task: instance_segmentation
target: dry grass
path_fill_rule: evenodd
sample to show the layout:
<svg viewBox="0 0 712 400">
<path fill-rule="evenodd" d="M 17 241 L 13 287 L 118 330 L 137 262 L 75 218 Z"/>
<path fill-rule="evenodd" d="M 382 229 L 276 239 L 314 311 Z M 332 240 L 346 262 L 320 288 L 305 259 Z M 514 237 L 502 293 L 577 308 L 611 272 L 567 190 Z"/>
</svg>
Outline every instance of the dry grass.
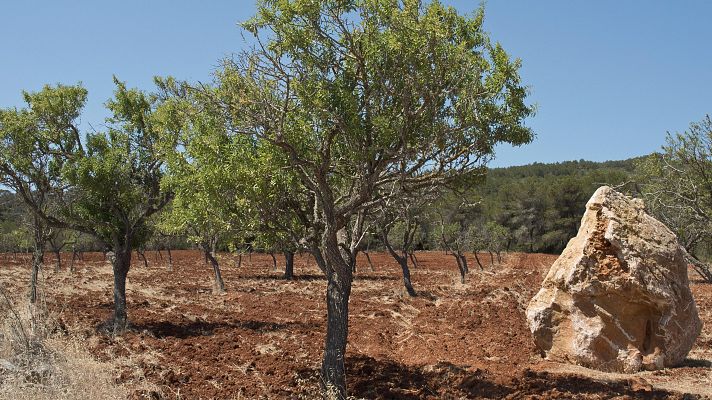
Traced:
<svg viewBox="0 0 712 400">
<path fill-rule="evenodd" d="M 17 400 L 30 399 L 35 400 L 108 399 L 126 399 L 128 394 L 126 389 L 114 383 L 114 366 L 95 360 L 80 342 L 66 335 L 52 316 L 48 314 L 46 304 L 41 300 L 31 306 L 27 300 L 16 302 L 0 287 L 0 399 Z"/>
</svg>

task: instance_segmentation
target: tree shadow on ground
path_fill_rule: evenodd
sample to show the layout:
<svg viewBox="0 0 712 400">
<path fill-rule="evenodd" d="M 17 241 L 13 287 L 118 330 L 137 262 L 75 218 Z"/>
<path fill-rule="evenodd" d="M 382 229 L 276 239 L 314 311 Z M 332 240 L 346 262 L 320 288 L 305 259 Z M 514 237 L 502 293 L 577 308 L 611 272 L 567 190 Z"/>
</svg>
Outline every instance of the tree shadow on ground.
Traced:
<svg viewBox="0 0 712 400">
<path fill-rule="evenodd" d="M 252 320 L 243 320 L 245 321 L 215 322 L 199 321 L 183 323 L 177 323 L 169 321 L 161 321 L 142 323 L 130 323 L 129 330 L 131 332 L 148 334 L 156 338 L 172 338 L 183 339 L 191 337 L 208 336 L 212 336 L 216 330 L 249 330 L 257 332 L 269 332 L 303 330 L 313 330 L 319 328 L 318 324 L 312 323 L 292 322 L 282 323 Z M 104 322 L 97 327 L 97 330 L 107 329 Z"/>
<path fill-rule="evenodd" d="M 611 382 L 595 380 L 584 376 L 555 374 L 525 370 L 519 373 L 512 371 L 504 374 L 500 373 L 500 379 L 496 379 L 495 375 L 483 370 L 441 362 L 435 365 L 421 366 L 409 366 L 389 360 L 381 360 L 363 355 L 347 356 L 346 365 L 350 395 L 359 398 L 390 399 L 440 399 L 444 398 L 491 399 L 557 398 L 562 399 L 603 399 L 624 398 L 647 399 L 693 398 L 665 391 L 638 387 L 628 380 Z"/>
<path fill-rule="evenodd" d="M 377 359 L 363 355 L 347 357 L 346 364 L 350 395 L 360 398 L 403 399 L 460 398 L 464 395 L 468 397 L 471 392 L 476 391 L 486 393 L 492 398 L 503 398 L 511 392 L 510 388 L 488 381 L 481 370 L 469 371 L 464 367 L 460 367 L 450 363 L 441 362 L 433 366 L 418 367 L 401 364 L 394 361 Z"/>
<path fill-rule="evenodd" d="M 638 380 L 634 377 L 625 380 L 609 381 L 598 380 L 579 375 L 557 374 L 527 370 L 515 380 L 515 394 L 529 395 L 534 394 L 548 396 L 565 394 L 563 398 L 580 398 L 587 399 L 592 397 L 604 399 L 624 398 L 647 399 L 681 399 L 694 398 L 677 393 L 655 389 L 645 384 L 640 385 Z"/>
<path fill-rule="evenodd" d="M 285 279 L 284 274 L 280 272 L 270 271 L 270 275 L 258 274 L 240 274 L 239 279 L 253 280 L 264 281 L 280 281 L 289 282 L 289 280 Z M 295 273 L 293 277 L 292 281 L 325 281 L 326 279 L 325 275 L 315 274 L 297 274 Z"/>
<path fill-rule="evenodd" d="M 239 279 L 270 281 L 284 281 L 288 282 L 283 275 L 273 271 L 271 275 L 267 275 L 247 274 L 239 275 Z M 357 275 L 354 276 L 354 281 L 392 281 L 399 280 L 399 277 L 375 275 Z M 321 274 L 295 274 L 292 281 L 325 281 L 326 277 Z"/>
<path fill-rule="evenodd" d="M 712 367 L 712 361 L 705 359 L 686 358 L 678 367 L 683 367 L 704 368 L 708 368 Z"/>
</svg>

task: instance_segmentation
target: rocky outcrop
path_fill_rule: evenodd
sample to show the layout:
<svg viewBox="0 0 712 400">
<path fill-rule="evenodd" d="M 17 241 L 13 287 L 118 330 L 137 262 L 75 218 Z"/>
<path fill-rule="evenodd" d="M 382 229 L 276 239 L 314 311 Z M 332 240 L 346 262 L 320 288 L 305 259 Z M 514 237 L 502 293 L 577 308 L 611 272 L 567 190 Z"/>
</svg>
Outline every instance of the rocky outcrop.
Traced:
<svg viewBox="0 0 712 400">
<path fill-rule="evenodd" d="M 527 319 L 537 345 L 549 360 L 573 363 L 598 370 L 630 373 L 645 369 L 658 369 L 676 365 L 684 360 L 701 330 L 702 325 L 688 284 L 687 265 L 676 237 L 666 226 L 646 213 L 642 200 L 632 199 L 605 186 L 598 189 L 589 201 L 577 236 L 570 240 L 565 250 L 553 265 L 545 278 L 540 291 L 531 301 L 527 309 Z"/>
</svg>

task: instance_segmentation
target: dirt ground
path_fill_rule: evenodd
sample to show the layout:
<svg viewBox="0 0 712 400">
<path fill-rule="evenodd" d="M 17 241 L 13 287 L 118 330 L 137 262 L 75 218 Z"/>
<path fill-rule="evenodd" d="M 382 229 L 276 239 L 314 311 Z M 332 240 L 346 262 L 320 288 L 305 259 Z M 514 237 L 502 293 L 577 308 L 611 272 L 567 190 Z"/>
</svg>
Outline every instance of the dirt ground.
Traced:
<svg viewBox="0 0 712 400">
<path fill-rule="evenodd" d="M 693 280 L 692 287 L 705 327 L 686 363 L 682 367 L 632 375 L 606 374 L 582 368 L 545 362 L 536 350 L 523 314 L 527 303 L 535 293 L 555 256 L 535 254 L 507 254 L 501 265 L 488 266 L 483 272 L 475 264 L 465 284 L 460 283 L 454 258 L 439 252 L 418 252 L 419 267 L 412 269 L 412 279 L 419 296 L 411 299 L 403 289 L 398 265 L 386 254 L 372 254 L 375 271 L 360 257 L 350 304 L 349 342 L 346 363 L 349 394 L 360 399 L 559 399 L 712 398 L 712 287 Z M 48 254 L 42 283 L 47 304 L 59 315 L 63 331 L 82 338 L 95 356 L 116 366 L 116 381 L 136 387 L 148 382 L 159 388 L 150 392 L 135 390 L 133 398 L 170 399 L 317 399 L 325 317 L 325 282 L 312 259 L 305 255 L 295 257 L 296 281 L 283 281 L 281 271 L 274 271 L 269 255 L 246 256 L 239 270 L 232 254 L 220 255 L 227 294 L 213 295 L 211 269 L 196 251 L 174 252 L 174 271 L 169 271 L 156 252 L 147 252 L 148 268 L 135 256 L 126 287 L 132 331 L 115 339 L 101 332 L 102 324 L 112 315 L 112 270 L 101 254 L 87 254 L 74 273 L 52 271 L 54 258 Z M 29 276 L 29 261 L 0 255 L 0 282 L 20 293 L 26 289 Z"/>
</svg>

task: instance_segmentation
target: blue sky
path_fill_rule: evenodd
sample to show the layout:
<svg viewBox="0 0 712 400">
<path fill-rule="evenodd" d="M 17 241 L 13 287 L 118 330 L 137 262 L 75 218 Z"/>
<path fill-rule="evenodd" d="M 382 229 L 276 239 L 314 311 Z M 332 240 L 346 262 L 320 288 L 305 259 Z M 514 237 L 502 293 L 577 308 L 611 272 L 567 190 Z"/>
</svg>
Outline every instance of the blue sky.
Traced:
<svg viewBox="0 0 712 400">
<path fill-rule="evenodd" d="M 585 159 L 599 161 L 625 158 L 650 153 L 663 145 L 667 131 L 680 131 L 712 110 L 712 53 L 708 50 L 712 37 L 712 2 L 700 0 L 680 2 L 652 0 L 602 1 L 561 0 L 490 0 L 486 5 L 486 29 L 510 54 L 523 60 L 522 79 L 531 89 L 530 101 L 538 106 L 537 115 L 526 122 L 538 134 L 535 143 L 519 148 L 500 147 L 493 166 Z M 119 2 L 97 1 L 28 1 L 3 1 L 0 17 L 0 47 L 3 51 L 0 67 L 0 107 L 22 106 L 21 90 L 39 90 L 46 83 L 83 83 L 91 94 L 81 125 L 100 129 L 105 113 L 102 105 L 111 95 L 113 88 L 111 77 L 115 74 L 131 86 L 151 89 L 153 75 L 173 75 L 180 79 L 208 81 L 219 59 L 243 48 L 244 43 L 236 24 L 254 14 L 254 1 L 209 1 L 127 0 Z M 477 7 L 478 1 L 444 0 L 465 13 Z"/>
</svg>

